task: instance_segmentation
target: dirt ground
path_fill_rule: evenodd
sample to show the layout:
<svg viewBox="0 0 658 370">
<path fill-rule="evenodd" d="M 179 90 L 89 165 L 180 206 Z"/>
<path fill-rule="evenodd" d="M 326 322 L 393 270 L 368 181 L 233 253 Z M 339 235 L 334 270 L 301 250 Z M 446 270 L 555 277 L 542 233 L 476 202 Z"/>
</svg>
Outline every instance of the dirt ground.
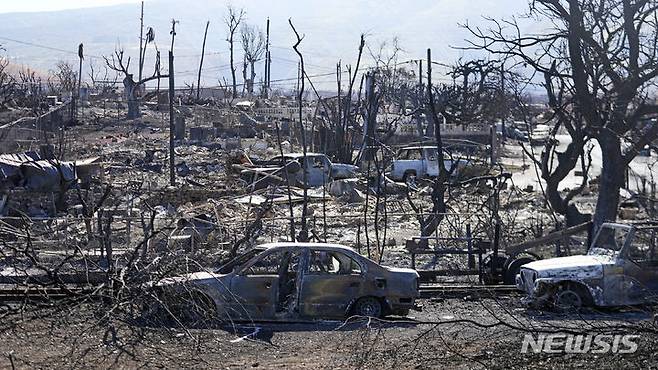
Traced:
<svg viewBox="0 0 658 370">
<path fill-rule="evenodd" d="M 318 368 L 347 369 L 401 368 L 410 369 L 455 368 L 459 369 L 496 368 L 601 368 L 655 368 L 658 364 L 658 355 L 655 351 L 658 338 L 655 333 L 640 333 L 638 352 L 631 355 L 611 354 L 522 354 L 520 350 L 525 329 L 563 330 L 567 329 L 593 331 L 609 325 L 631 325 L 638 328 L 652 329 L 651 312 L 637 308 L 620 310 L 588 311 L 582 314 L 561 315 L 528 310 L 521 305 L 518 296 L 480 299 L 475 297 L 421 300 L 424 309 L 407 318 L 393 318 L 383 321 L 360 319 L 344 322 L 284 323 L 237 323 L 205 329 L 155 328 L 113 321 L 79 308 L 72 311 L 60 310 L 55 314 L 40 318 L 27 316 L 14 326 L 4 328 L 1 335 L 0 368 L 212 368 L 216 369 L 275 368 L 313 369 Z"/>
</svg>

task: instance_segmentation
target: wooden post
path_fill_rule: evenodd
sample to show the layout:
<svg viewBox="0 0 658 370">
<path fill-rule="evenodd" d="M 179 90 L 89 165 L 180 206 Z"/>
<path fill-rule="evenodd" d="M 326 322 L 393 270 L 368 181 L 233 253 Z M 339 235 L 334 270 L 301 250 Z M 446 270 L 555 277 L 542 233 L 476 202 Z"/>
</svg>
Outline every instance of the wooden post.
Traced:
<svg viewBox="0 0 658 370">
<path fill-rule="evenodd" d="M 269 66 L 270 62 L 269 53 L 269 49 L 270 27 L 270 20 L 268 16 L 266 26 L 266 43 L 265 48 L 266 46 L 265 59 L 264 76 L 263 91 L 263 95 L 265 99 L 269 98 Z"/>
<path fill-rule="evenodd" d="M 170 185 L 175 187 L 175 175 L 174 142 L 175 120 L 174 108 L 173 105 L 175 92 L 174 89 L 174 85 L 175 81 L 174 76 L 174 58 L 173 51 L 169 51 L 169 113 L 170 117 L 169 121 L 169 169 Z"/>
<path fill-rule="evenodd" d="M 361 253 L 361 242 L 360 238 L 361 230 L 361 221 L 359 220 L 357 224 L 357 236 L 356 234 L 357 251 L 360 255 Z"/>
<path fill-rule="evenodd" d="M 268 95 L 268 99 L 269 97 L 269 92 L 271 85 L 271 51 L 268 51 L 267 56 L 268 65 L 267 68 L 267 79 Z"/>
<path fill-rule="evenodd" d="M 497 161 L 497 147 L 498 143 L 497 138 L 497 133 L 496 126 L 495 124 L 490 126 L 490 141 L 491 139 L 490 148 L 490 160 L 492 165 L 495 165 Z"/>
<path fill-rule="evenodd" d="M 170 33 L 172 37 L 171 46 L 169 53 L 169 125 L 169 169 L 170 185 L 175 187 L 175 168 L 174 147 L 175 115 L 173 106 L 175 97 L 175 93 L 174 86 L 175 88 L 174 67 L 174 56 L 173 52 L 176 33 L 175 28 L 177 21 L 172 19 L 172 29 Z"/>
<path fill-rule="evenodd" d="M 77 106 L 80 105 L 81 107 L 81 87 L 82 71 L 84 54 L 83 53 L 83 45 L 84 44 L 80 43 L 78 51 L 79 61 L 79 66 L 78 87 L 77 95 L 76 116 L 76 121 L 78 118 L 78 116 L 77 111 L 78 113 Z"/>
<path fill-rule="evenodd" d="M 483 282 L 483 277 L 484 273 L 483 268 L 483 259 L 484 247 L 482 242 L 478 242 L 478 274 L 479 278 L 478 279 L 480 284 L 484 283 Z"/>
<path fill-rule="evenodd" d="M 467 247 L 468 251 L 468 268 L 472 270 L 475 266 L 475 259 L 473 253 L 473 241 L 472 236 L 471 225 L 467 223 L 466 228 Z"/>
<path fill-rule="evenodd" d="M 497 260 L 499 248 L 500 238 L 500 225 L 497 221 L 495 225 L 495 226 L 493 246 L 492 250 L 491 267 L 491 273 L 492 277 L 494 276 L 496 272 L 498 267 L 497 264 Z"/>
<path fill-rule="evenodd" d="M 107 273 L 108 283 L 112 288 L 113 282 L 112 278 L 114 271 L 113 251 L 112 242 L 111 231 L 113 219 L 113 216 L 110 212 L 107 216 L 103 230 L 104 245 L 105 249 L 107 265 Z"/>
<path fill-rule="evenodd" d="M 141 4 L 140 28 L 140 36 L 139 57 L 138 82 L 142 80 L 143 70 L 144 59 L 143 52 L 143 48 L 145 47 L 143 44 L 143 31 L 144 9 L 144 1 L 142 1 Z"/>
<path fill-rule="evenodd" d="M 507 111 L 506 107 L 505 88 L 505 77 L 504 62 L 502 62 L 500 69 L 500 75 L 501 93 L 500 91 L 502 101 L 501 102 L 501 122 L 502 140 L 503 145 L 506 140 L 506 117 Z"/>
</svg>

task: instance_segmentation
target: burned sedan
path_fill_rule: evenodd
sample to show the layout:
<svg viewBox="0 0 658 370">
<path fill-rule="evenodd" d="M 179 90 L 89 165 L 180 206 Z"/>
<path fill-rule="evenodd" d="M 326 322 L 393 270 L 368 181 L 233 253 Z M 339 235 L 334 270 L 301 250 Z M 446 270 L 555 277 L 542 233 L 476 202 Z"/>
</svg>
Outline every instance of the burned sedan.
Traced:
<svg viewBox="0 0 658 370">
<path fill-rule="evenodd" d="M 350 248 L 333 244 L 295 243 L 276 243 L 259 246 L 236 258 L 215 272 L 200 272 L 174 278 L 168 278 L 156 283 L 153 287 L 157 292 L 159 302 L 167 306 L 166 311 L 177 317 L 192 321 L 207 318 L 222 320 L 285 320 L 327 318 L 343 318 L 350 315 L 381 317 L 389 314 L 406 315 L 415 305 L 415 300 L 418 296 L 418 273 L 413 270 L 381 266 L 359 254 Z"/>
<path fill-rule="evenodd" d="M 270 184 L 282 184 L 287 185 L 286 177 L 290 182 L 291 186 L 305 187 L 304 176 L 306 174 L 306 183 L 308 187 L 317 187 L 335 180 L 351 178 L 358 176 L 358 167 L 350 164 L 338 163 L 332 163 L 325 154 L 315 153 L 306 153 L 305 158 L 303 153 L 291 153 L 281 156 L 277 156 L 263 163 L 261 167 L 251 167 L 241 170 L 240 177 L 248 184 L 255 189 L 265 188 Z"/>
<path fill-rule="evenodd" d="M 629 225 L 610 223 L 605 223 L 599 230 L 586 255 L 556 258 L 532 262 L 523 266 L 516 279 L 517 287 L 527 292 L 529 302 L 538 305 L 551 304 L 559 308 L 570 308 L 590 305 L 601 306 L 614 306 L 656 303 L 658 291 L 658 256 L 656 252 L 656 238 L 658 234 L 658 225 Z"/>
</svg>

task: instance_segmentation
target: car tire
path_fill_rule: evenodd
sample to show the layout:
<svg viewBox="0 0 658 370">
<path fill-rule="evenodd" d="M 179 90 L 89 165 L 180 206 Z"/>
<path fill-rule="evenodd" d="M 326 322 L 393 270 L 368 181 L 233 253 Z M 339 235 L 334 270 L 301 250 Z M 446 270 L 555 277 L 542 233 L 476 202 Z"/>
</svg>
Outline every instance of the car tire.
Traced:
<svg viewBox="0 0 658 370">
<path fill-rule="evenodd" d="M 554 306 L 561 311 L 568 311 L 579 310 L 582 308 L 591 304 L 589 294 L 585 289 L 585 288 L 576 284 L 566 284 L 559 287 L 554 294 Z"/>
<path fill-rule="evenodd" d="M 374 297 L 363 297 L 356 301 L 354 305 L 352 310 L 355 315 L 367 317 L 371 317 L 378 318 L 382 316 L 383 309 L 382 304 L 380 300 Z"/>
<path fill-rule="evenodd" d="M 411 171 L 406 171 L 408 172 L 405 172 L 402 179 L 405 184 L 410 187 L 417 187 L 416 182 L 416 178 L 417 176 L 415 172 Z"/>
<path fill-rule="evenodd" d="M 522 266 L 526 264 L 534 261 L 534 259 L 529 257 L 521 257 L 514 260 L 505 267 L 504 278 L 504 284 L 509 285 L 516 285 L 516 277 L 519 273 Z"/>
</svg>

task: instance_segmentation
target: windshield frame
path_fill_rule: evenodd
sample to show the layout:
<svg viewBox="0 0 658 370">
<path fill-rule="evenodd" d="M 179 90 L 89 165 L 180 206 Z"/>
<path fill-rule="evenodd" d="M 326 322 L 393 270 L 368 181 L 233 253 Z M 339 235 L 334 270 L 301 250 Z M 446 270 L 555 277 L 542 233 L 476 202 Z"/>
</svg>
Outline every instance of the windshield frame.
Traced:
<svg viewBox="0 0 658 370">
<path fill-rule="evenodd" d="M 633 236 L 634 227 L 628 225 L 604 223 L 597 232 L 588 251 L 587 255 L 594 256 L 606 256 L 614 258 L 620 257 L 624 252 Z M 608 230 L 613 231 L 616 240 L 619 232 L 623 232 L 623 242 L 615 249 L 599 244 L 603 233 Z"/>
<path fill-rule="evenodd" d="M 269 250 L 261 247 L 255 247 L 235 257 L 226 263 L 215 269 L 214 273 L 224 274 L 228 274 L 234 271 L 240 270 L 256 257 Z"/>
</svg>

